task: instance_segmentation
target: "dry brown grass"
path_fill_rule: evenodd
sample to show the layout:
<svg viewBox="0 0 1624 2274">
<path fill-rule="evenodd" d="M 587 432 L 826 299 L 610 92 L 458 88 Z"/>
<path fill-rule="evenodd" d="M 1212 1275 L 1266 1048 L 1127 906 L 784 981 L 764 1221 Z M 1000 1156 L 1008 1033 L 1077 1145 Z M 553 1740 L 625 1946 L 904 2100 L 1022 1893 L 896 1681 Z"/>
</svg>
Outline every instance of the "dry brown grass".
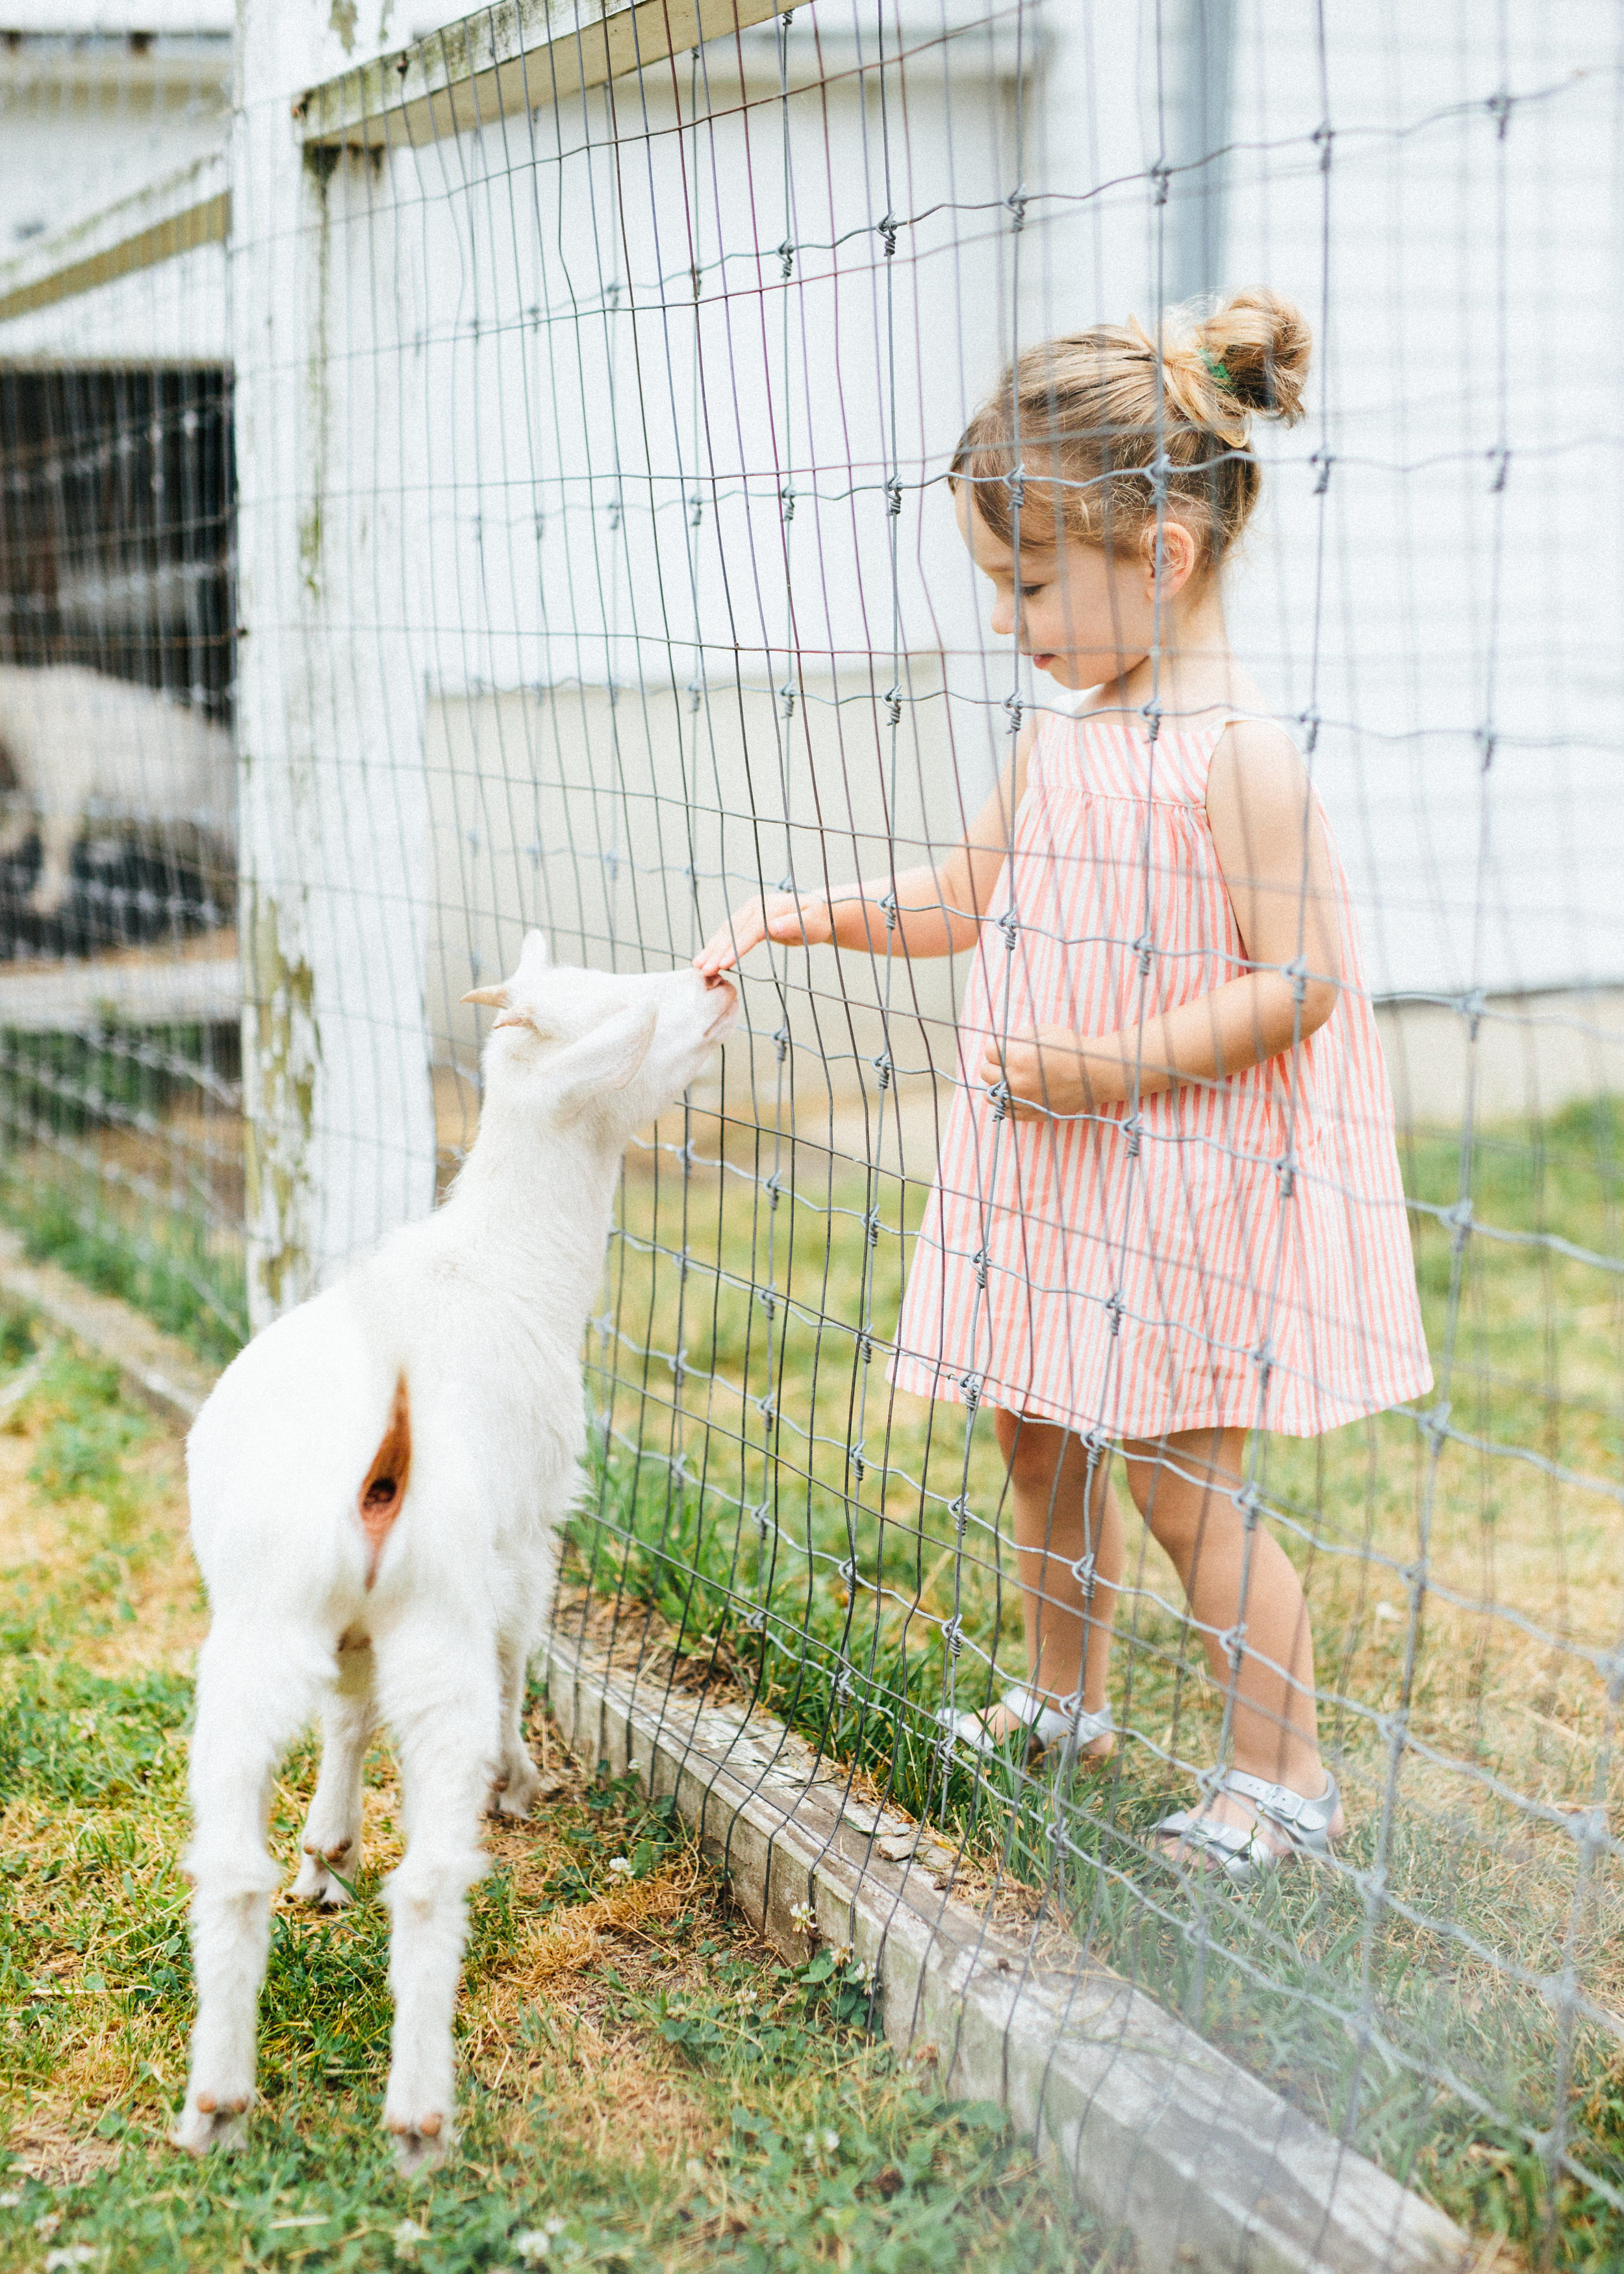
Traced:
<svg viewBox="0 0 1624 2274">
<path fill-rule="evenodd" d="M 488 1826 L 493 1869 L 508 1876 L 520 1936 L 466 1986 L 461 2017 L 466 2061 L 517 2131 L 538 2093 L 545 2090 L 553 2129 L 592 2151 L 632 2162 L 704 2153 L 717 2128 L 674 2052 L 597 1974 L 608 1962 L 626 1988 L 645 1995 L 703 1986 L 723 1954 L 771 1974 L 774 1959 L 727 1909 L 719 1882 L 688 1845 L 648 1876 L 561 1909 L 546 1890 L 573 1851 L 551 1828 L 552 1812 L 582 1798 L 588 1778 L 540 1715 L 532 1739 L 548 1766 L 544 1804 L 532 1823 Z M 161 2128 L 183 2079 L 185 2045 L 175 2005 L 132 2013 L 118 1992 L 117 1940 L 132 1913 L 178 1911 L 178 1859 L 185 1828 L 177 1775 L 140 1811 L 140 1834 L 114 1900 L 84 1864 L 88 1842 L 117 1842 L 131 1823 L 131 1804 L 68 1809 L 17 1797 L 0 1814 L 11 1917 L 35 1943 L 34 1993 L 59 2017 L 49 2078 L 5 2081 L 0 2107 L 19 2170 L 57 2184 L 74 2183 L 117 2162 L 119 2142 L 97 2136 L 96 2120 L 112 2106 Z M 61 1406 L 42 1397 L 20 1404 L 0 1429 L 0 1571 L 35 1600 L 104 1600 L 115 1586 L 134 1615 L 88 1621 L 72 1652 L 87 1669 L 114 1677 L 185 1668 L 206 1626 L 205 1607 L 189 1551 L 178 1437 L 157 1425 L 130 1457 L 130 1484 L 142 1508 L 140 1538 L 110 1549 L 107 1523 L 92 1504 L 44 1500 L 27 1474 Z M 397 1791 L 391 1763 L 381 1753 L 371 1763 L 365 1802 L 366 1886 L 372 1888 L 401 1856 Z M 316 1918 L 283 1891 L 275 1905 L 291 1932 L 316 1942 L 365 1931 L 351 1915 Z M 279 1781 L 272 1813 L 285 1834 L 309 1801 L 308 1758 Z"/>
</svg>

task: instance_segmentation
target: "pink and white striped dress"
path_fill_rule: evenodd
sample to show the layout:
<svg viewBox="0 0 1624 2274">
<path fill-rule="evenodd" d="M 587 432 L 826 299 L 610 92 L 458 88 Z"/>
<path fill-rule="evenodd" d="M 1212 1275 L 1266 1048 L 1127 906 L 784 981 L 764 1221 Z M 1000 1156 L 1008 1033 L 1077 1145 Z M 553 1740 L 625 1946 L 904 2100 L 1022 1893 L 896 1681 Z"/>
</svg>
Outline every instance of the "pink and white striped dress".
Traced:
<svg viewBox="0 0 1624 2274">
<path fill-rule="evenodd" d="M 1333 844 L 1330 854 L 1341 908 L 1342 990 L 1329 1021 L 1292 1050 L 1218 1083 L 1185 1087 L 1067 1122 L 1002 1118 L 976 1080 L 986 1035 L 1054 1024 L 1092 1035 L 1119 1031 L 1212 990 L 1249 968 L 1205 810 L 1208 771 L 1225 725 L 1159 734 L 1104 713 L 1046 719 L 1032 746 L 1011 853 L 974 953 L 959 1025 L 959 1082 L 906 1289 L 890 1379 L 903 1389 L 974 1404 L 984 1402 L 1120 1440 L 1220 1425 L 1311 1435 L 1424 1392 L 1431 1385 L 1395 1146 L 1391 1091 L 1363 977 L 1354 911 Z"/>
</svg>

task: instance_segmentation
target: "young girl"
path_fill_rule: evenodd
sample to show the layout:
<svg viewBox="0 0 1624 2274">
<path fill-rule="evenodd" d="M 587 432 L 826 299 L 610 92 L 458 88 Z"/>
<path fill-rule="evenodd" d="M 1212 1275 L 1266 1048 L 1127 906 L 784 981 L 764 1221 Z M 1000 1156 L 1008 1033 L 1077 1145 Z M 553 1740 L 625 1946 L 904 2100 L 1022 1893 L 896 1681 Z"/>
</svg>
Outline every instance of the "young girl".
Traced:
<svg viewBox="0 0 1624 2274">
<path fill-rule="evenodd" d="M 964 432 L 951 467 L 960 532 L 994 592 L 991 625 L 1081 704 L 1043 712 L 1022 731 L 1001 783 L 963 842 L 941 862 L 829 894 L 777 894 L 741 909 L 695 959 L 706 975 L 729 968 L 765 938 L 920 955 L 973 952 L 959 1032 L 959 1082 L 904 1300 L 891 1381 L 931 1397 L 991 1405 L 1009 1472 L 1031 1681 L 956 1726 L 978 1749 L 1014 1735 L 1102 1757 L 1114 1744 L 1105 1675 L 1124 1544 L 1107 1448 L 1121 1449 L 1131 1498 L 1176 1570 L 1226 1705 L 1229 1766 L 1205 1776 L 1200 1803 L 1157 1827 L 1163 1853 L 1247 1880 L 1297 1852 L 1325 1853 L 1343 1817 L 1318 1749 L 1312 1642 L 1295 1570 L 1258 1519 L 1245 1460 L 1249 1430 L 1315 1435 L 1430 1387 L 1386 1078 L 1342 870 L 1299 755 L 1227 647 L 1220 575 L 1259 493 L 1250 417 L 1298 418 L 1311 340 L 1293 306 L 1254 290 L 1207 312 L 1170 311 L 1154 342 L 1135 323 L 1054 340 L 1022 354 Z"/>
</svg>

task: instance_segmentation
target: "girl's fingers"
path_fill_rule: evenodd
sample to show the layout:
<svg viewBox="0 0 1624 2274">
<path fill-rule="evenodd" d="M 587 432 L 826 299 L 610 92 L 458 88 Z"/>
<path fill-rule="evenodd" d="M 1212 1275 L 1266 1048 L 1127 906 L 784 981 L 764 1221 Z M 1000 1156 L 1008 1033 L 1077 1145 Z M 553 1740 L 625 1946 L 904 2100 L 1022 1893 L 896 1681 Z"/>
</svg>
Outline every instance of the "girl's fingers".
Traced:
<svg viewBox="0 0 1624 2274">
<path fill-rule="evenodd" d="M 758 901 L 738 909 L 711 937 L 693 960 L 695 968 L 706 977 L 712 977 L 734 966 L 766 937 L 761 904 Z"/>
<path fill-rule="evenodd" d="M 825 943 L 833 936 L 827 902 L 820 898 L 804 901 L 794 896 L 777 896 L 767 901 L 756 900 L 740 908 L 717 930 L 693 960 L 695 968 L 708 978 L 736 965 L 757 945 L 767 940 L 792 945 Z"/>
</svg>

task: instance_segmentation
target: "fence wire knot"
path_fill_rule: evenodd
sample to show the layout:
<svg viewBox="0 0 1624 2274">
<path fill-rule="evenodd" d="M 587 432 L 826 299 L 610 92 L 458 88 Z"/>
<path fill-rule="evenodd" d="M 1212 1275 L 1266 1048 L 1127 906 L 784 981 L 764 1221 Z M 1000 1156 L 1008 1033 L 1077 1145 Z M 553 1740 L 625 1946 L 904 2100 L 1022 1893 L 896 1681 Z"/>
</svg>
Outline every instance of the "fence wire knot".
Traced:
<svg viewBox="0 0 1624 2274">
<path fill-rule="evenodd" d="M 1096 1591 L 1096 1555 L 1091 1551 L 1073 1562 L 1069 1569 L 1084 1600 L 1091 1601 Z"/>
<path fill-rule="evenodd" d="M 1431 1408 L 1416 1416 L 1417 1424 L 1434 1455 L 1439 1452 L 1448 1434 L 1447 1427 L 1452 1408 L 1450 1400 L 1440 1399 Z"/>
<path fill-rule="evenodd" d="M 956 1534 L 961 1543 L 964 1537 L 971 1512 L 967 1495 L 962 1494 L 950 1503 L 948 1511 L 954 1521 Z"/>
</svg>

